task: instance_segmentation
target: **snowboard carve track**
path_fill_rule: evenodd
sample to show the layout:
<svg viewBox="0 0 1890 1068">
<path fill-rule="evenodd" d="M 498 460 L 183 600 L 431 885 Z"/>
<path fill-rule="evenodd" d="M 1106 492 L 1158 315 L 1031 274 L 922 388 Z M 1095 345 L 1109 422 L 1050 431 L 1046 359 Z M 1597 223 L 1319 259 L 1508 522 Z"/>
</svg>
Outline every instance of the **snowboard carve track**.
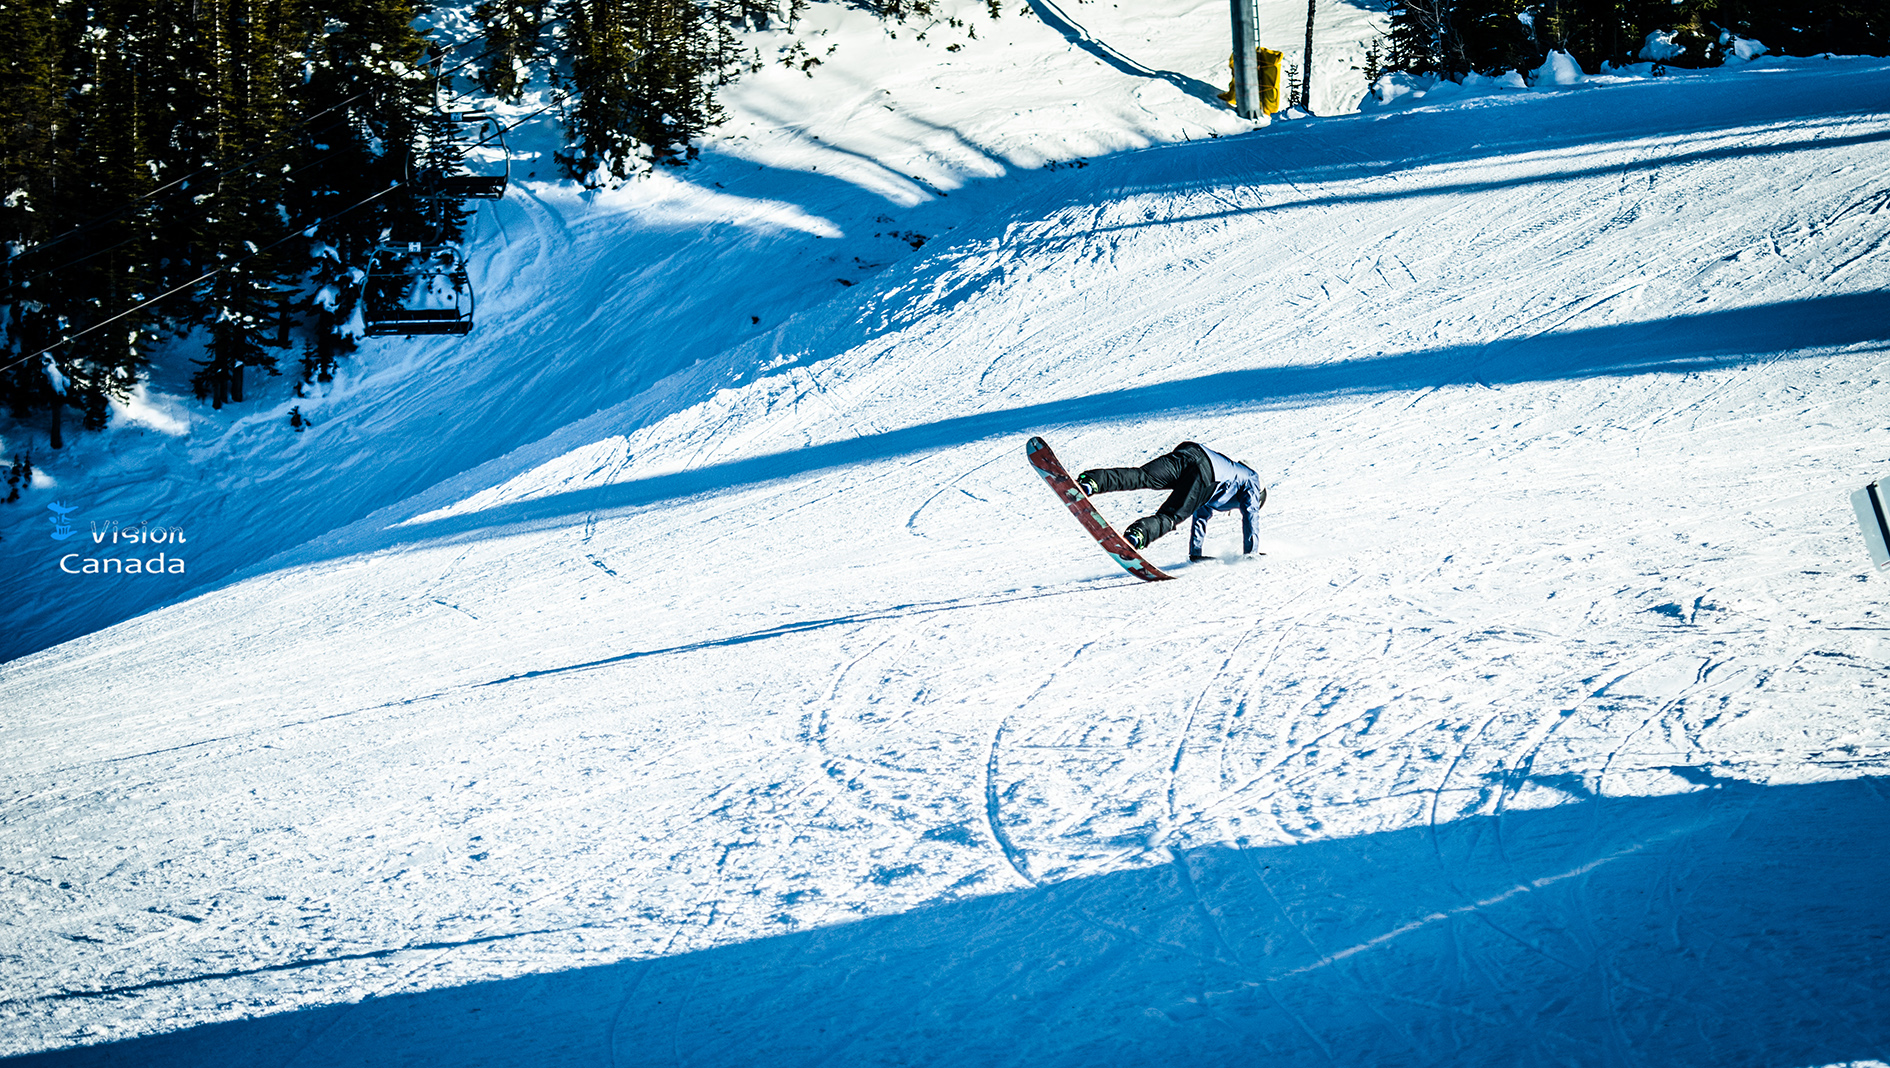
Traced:
<svg viewBox="0 0 1890 1068">
<path fill-rule="evenodd" d="M 999 748 L 1008 718 L 1000 722 L 989 744 L 985 780 L 985 813 L 988 829 L 1007 863 L 1026 883 L 1034 886 L 1038 883 L 1030 874 L 1024 856 L 1003 830 L 1000 814 L 1001 800 L 998 784 L 999 760 Z"/>
</svg>

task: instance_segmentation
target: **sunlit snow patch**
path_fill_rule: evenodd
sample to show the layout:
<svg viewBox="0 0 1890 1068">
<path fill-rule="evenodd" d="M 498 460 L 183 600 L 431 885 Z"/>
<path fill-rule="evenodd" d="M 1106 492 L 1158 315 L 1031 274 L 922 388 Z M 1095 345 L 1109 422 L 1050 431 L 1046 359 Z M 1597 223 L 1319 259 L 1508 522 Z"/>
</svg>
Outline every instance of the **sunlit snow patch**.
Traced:
<svg viewBox="0 0 1890 1068">
<path fill-rule="evenodd" d="M 140 382 L 126 400 L 111 399 L 110 404 L 114 424 L 139 426 L 172 436 L 183 436 L 189 432 L 189 420 L 183 402 L 172 396 L 152 393 L 147 383 Z"/>
<path fill-rule="evenodd" d="M 423 524 L 579 489 L 590 485 L 605 484 L 629 462 L 628 439 L 617 434 L 586 445 L 535 467 L 498 485 L 490 487 L 445 507 L 429 511 L 402 522 L 402 526 Z"/>
<path fill-rule="evenodd" d="M 615 213 L 632 214 L 650 226 L 682 228 L 721 223 L 764 232 L 795 231 L 828 238 L 843 236 L 843 231 L 830 220 L 807 212 L 798 205 L 774 199 L 744 197 L 685 181 L 659 170 L 616 187 L 585 191 L 566 184 L 544 185 L 533 192 L 545 202 L 563 201 L 562 210 L 591 222 Z"/>
</svg>

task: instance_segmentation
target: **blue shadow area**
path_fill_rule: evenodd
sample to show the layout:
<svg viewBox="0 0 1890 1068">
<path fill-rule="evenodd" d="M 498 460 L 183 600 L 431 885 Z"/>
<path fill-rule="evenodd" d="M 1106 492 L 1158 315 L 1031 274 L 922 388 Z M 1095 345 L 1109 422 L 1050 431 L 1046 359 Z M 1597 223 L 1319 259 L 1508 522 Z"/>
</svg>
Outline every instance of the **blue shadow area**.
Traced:
<svg viewBox="0 0 1890 1068">
<path fill-rule="evenodd" d="M 1223 210 L 1171 214 L 1144 221 L 1094 227 L 1066 235 L 1014 243 L 1020 249 L 1085 240 L 1098 234 L 1310 207 L 1339 207 L 1423 198 L 1474 196 L 1526 186 L 1542 186 L 1603 177 L 1633 178 L 1656 175 L 1664 169 L 1716 161 L 1784 156 L 1792 153 L 1890 142 L 1890 128 L 1832 137 L 1804 136 L 1801 140 L 1778 143 L 1744 143 L 1679 151 L 1625 163 L 1587 163 L 1543 168 L 1523 176 L 1449 182 L 1413 183 L 1407 187 L 1350 192 L 1328 192 L 1296 199 L 1279 197 L 1257 204 Z M 1387 172 L 1355 160 L 1324 168 L 1319 178 L 1329 181 L 1356 180 L 1380 176 Z M 1168 192 L 1165 186 L 1120 185 L 1113 191 L 1119 196 Z M 1202 152 L 1251 152 L 1249 144 L 1235 141 L 1226 146 L 1207 146 Z M 1449 160 L 1450 164 L 1487 161 Z"/>
<path fill-rule="evenodd" d="M 1760 787 L 1685 770 L 1701 789 L 1670 797 L 1598 799 L 1344 840 L 1262 848 L 1198 847 L 1151 868 L 932 906 L 914 912 L 681 955 L 272 1015 L 124 1042 L 9 1059 L 6 1066 L 433 1066 L 938 1064 L 1023 1065 L 1515 1066 L 1528 1064 L 1804 1068 L 1890 1056 L 1890 782 L 1876 777 L 1809 786 Z"/>
<path fill-rule="evenodd" d="M 1788 169 L 1802 153 L 1884 142 L 1890 105 L 1890 64 L 1854 60 L 1636 81 L 1478 95 L 1314 123 L 1283 123 L 1248 134 L 1099 157 L 1086 169 L 1014 184 L 969 179 L 951 194 L 952 216 L 888 205 L 901 227 L 933 234 L 928 259 L 950 247 L 1002 242 L 1006 256 L 1024 256 L 1030 245 L 1113 240 L 1111 231 L 1313 206 L 1342 210 L 1413 197 L 1466 197 L 1492 190 L 1534 185 L 1549 194 L 1573 181 L 1618 176 L 1624 206 L 1638 194 L 1630 185 L 1690 164 L 1761 158 Z M 702 359 L 713 359 L 793 315 L 832 301 L 839 322 L 896 282 L 844 290 L 820 262 L 834 249 L 852 282 L 905 254 L 859 236 L 838 242 L 805 234 L 764 234 L 695 225 L 635 231 L 636 258 L 622 282 L 641 299 L 597 313 L 629 317 L 638 327 L 601 326 L 583 310 L 567 321 L 527 306 L 481 320 L 520 358 L 504 376 L 475 365 L 493 355 L 478 338 L 429 374 L 478 374 L 491 384 L 433 412 L 401 411 L 397 394 L 328 417 L 351 422 L 341 453 L 290 451 L 302 474 L 266 479 L 211 506 L 195 498 L 193 522 L 217 533 L 218 551 L 190 560 L 191 575 L 130 584 L 74 585 L 54 569 L 44 536 L 0 542 L 0 559 L 17 576 L 16 611 L 0 617 L 0 663 L 268 568 L 280 546 L 313 543 L 296 558 L 317 559 L 364 544 L 345 525 L 523 446 Z M 834 174 L 745 164 L 719 170 L 730 195 L 795 204 L 810 213 L 850 217 L 864 192 Z M 1080 26 L 1063 0 L 1030 0 L 1040 19 L 1072 43 L 1123 74 L 1166 82 L 1201 101 L 1212 100 L 1216 85 L 1135 61 Z M 1073 205 L 1092 205 L 1130 194 L 1168 202 L 1155 219 L 1012 240 L 1006 221 L 1040 222 Z M 623 499 L 649 501 L 731 484 L 840 454 L 815 453 L 644 484 Z M 728 250 L 750 279 L 740 307 L 701 307 L 697 251 L 709 245 Z M 431 453 L 361 476 L 315 473 L 338 456 L 379 456 L 374 444 L 417 435 L 433 441 Z M 1044 428 L 1006 417 L 973 419 L 868 445 L 868 451 L 980 432 L 1007 433 Z M 905 120 L 1014 175 L 1015 167 L 975 136 L 908 110 Z M 1179 382 L 1171 393 L 1205 393 L 1209 388 L 1294 389 L 1290 375 Z M 1045 408 L 1050 421 L 1125 408 L 1138 393 Z M 687 408 L 728 383 L 715 382 L 702 392 L 679 391 L 644 412 L 645 424 Z M 112 506 L 113 488 L 104 483 L 63 489 L 95 516 Z M 810 346 L 810 362 L 864 341 L 885 326 Z M 1008 277 L 1002 270 L 953 283 L 960 302 Z M 1261 191 L 1224 210 L 1194 196 L 1242 188 Z M 572 338 L 610 337 L 608 356 L 573 354 Z M 743 375 L 769 374 L 775 353 L 759 347 Z M 1867 183 L 1848 210 L 1875 210 L 1877 192 Z M 947 190 L 907 173 L 941 205 Z M 1360 182 L 1357 188 L 1291 189 L 1322 182 Z M 1396 182 L 1400 172 L 1429 167 L 1417 182 Z M 950 218 L 977 219 L 946 239 Z M 419 536 L 454 536 L 437 524 Z M 1804 346 L 1827 333 L 1813 323 Z M 1596 290 L 1618 279 L 1593 279 Z"/>
<path fill-rule="evenodd" d="M 1190 411 L 1283 408 L 1335 397 L 1456 385 L 1485 385 L 1647 373 L 1695 373 L 1829 347 L 1890 344 L 1890 292 L 1870 292 L 1807 299 L 1648 322 L 1614 325 L 1527 337 L 1488 346 L 1457 346 L 1319 364 L 1268 367 L 1214 374 L 956 418 L 812 447 L 564 493 L 431 522 L 404 525 L 312 543 L 271 562 L 284 566 L 435 540 L 459 540 L 561 525 L 585 517 L 824 470 L 1010 435 L 1022 437 L 1066 426 Z"/>
</svg>

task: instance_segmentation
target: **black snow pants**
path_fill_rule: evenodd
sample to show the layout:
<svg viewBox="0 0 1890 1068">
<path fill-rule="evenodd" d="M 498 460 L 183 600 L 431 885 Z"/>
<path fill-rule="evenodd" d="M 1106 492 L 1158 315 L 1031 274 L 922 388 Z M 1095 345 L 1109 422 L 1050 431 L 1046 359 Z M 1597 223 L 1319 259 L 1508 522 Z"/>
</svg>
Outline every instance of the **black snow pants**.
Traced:
<svg viewBox="0 0 1890 1068">
<path fill-rule="evenodd" d="M 1150 544 L 1175 528 L 1184 517 L 1189 517 L 1209 499 L 1215 487 L 1211 462 L 1201 446 L 1192 442 L 1182 442 L 1176 449 L 1137 468 L 1103 468 L 1081 473 L 1095 482 L 1098 493 L 1138 490 L 1170 490 L 1170 496 L 1155 513 L 1135 521 L 1128 530 L 1140 529 L 1144 535 L 1144 545 Z"/>
</svg>

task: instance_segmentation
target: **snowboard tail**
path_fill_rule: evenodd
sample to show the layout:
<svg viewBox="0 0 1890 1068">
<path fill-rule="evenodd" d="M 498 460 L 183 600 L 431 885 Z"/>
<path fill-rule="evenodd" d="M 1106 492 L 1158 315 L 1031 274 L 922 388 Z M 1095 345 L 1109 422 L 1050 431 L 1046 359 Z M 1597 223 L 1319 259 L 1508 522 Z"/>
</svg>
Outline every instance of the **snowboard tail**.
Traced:
<svg viewBox="0 0 1890 1068">
<path fill-rule="evenodd" d="M 1033 467 L 1070 511 L 1110 557 L 1131 574 L 1146 581 L 1168 580 L 1174 577 L 1156 568 L 1142 557 L 1139 552 L 1100 515 L 1090 499 L 1076 483 L 1041 437 L 1031 437 L 1026 446 L 1027 458 Z"/>
</svg>

